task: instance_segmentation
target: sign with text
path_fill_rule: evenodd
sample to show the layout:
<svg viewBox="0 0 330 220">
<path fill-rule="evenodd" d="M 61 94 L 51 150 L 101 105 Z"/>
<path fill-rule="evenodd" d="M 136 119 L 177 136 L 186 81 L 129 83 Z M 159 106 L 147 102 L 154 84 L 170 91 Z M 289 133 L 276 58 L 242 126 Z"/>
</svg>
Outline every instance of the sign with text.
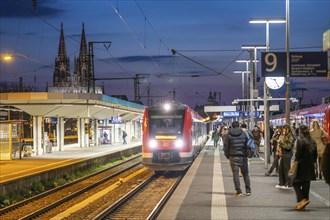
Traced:
<svg viewBox="0 0 330 220">
<path fill-rule="evenodd" d="M 327 52 L 290 52 L 289 62 L 290 68 L 290 77 L 327 77 L 328 64 L 327 57 Z M 262 77 L 279 76 L 286 76 L 286 52 L 262 52 Z"/>
</svg>

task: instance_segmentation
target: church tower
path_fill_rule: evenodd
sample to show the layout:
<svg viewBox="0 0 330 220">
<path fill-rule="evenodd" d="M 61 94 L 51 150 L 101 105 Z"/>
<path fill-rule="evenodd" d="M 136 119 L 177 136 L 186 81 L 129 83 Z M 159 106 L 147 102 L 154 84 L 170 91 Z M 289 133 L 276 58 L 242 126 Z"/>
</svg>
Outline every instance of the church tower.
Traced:
<svg viewBox="0 0 330 220">
<path fill-rule="evenodd" d="M 67 56 L 65 44 L 63 27 L 63 23 L 61 23 L 61 29 L 59 46 L 57 58 L 56 56 L 55 61 L 55 69 L 53 77 L 53 86 L 58 87 L 70 87 L 71 85 L 70 65 L 69 57 Z"/>
<path fill-rule="evenodd" d="M 85 33 L 84 22 L 82 26 L 82 31 L 79 56 L 78 58 L 75 58 L 74 65 L 74 72 L 75 86 L 80 87 L 84 87 L 88 86 L 89 72 L 90 61 L 87 49 L 86 37 Z"/>
</svg>

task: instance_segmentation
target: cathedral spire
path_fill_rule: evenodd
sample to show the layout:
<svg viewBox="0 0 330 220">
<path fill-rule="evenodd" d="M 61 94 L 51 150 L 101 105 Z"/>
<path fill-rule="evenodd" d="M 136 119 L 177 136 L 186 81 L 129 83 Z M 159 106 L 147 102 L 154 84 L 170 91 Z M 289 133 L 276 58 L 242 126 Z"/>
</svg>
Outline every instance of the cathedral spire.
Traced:
<svg viewBox="0 0 330 220">
<path fill-rule="evenodd" d="M 86 38 L 84 24 L 83 22 L 82 27 L 82 33 L 81 37 L 80 52 L 79 57 L 81 58 L 85 57 L 83 58 L 86 58 L 88 54 L 87 53 L 87 47 Z"/>
<path fill-rule="evenodd" d="M 63 23 L 61 23 L 60 41 L 59 44 L 58 55 L 55 59 L 55 68 L 53 78 L 53 85 L 56 87 L 66 87 L 71 86 L 71 82 L 70 65 L 70 61 L 68 57 L 67 56 L 65 44 L 64 34 L 63 27 Z"/>
<path fill-rule="evenodd" d="M 63 57 L 61 58 L 67 57 L 66 50 L 64 35 L 63 27 L 63 23 L 61 23 L 61 26 L 60 39 L 58 53 L 58 57 Z"/>
</svg>

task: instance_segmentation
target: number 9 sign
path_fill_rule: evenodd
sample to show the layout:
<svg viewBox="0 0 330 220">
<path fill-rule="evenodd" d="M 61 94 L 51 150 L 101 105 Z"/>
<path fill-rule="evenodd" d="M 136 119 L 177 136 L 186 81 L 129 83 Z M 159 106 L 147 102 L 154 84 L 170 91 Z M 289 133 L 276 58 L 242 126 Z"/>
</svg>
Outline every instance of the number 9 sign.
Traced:
<svg viewBox="0 0 330 220">
<path fill-rule="evenodd" d="M 262 68 L 261 66 L 262 72 L 262 76 L 265 77 L 270 77 L 285 76 L 286 72 L 286 53 L 284 52 L 263 52 L 262 55 Z"/>
</svg>

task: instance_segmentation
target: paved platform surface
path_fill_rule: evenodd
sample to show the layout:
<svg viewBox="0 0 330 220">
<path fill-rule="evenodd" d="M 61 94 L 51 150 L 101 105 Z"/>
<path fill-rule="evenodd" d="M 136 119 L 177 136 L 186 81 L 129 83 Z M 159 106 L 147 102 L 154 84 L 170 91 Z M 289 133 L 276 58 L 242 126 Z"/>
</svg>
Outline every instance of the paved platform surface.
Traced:
<svg viewBox="0 0 330 220">
<path fill-rule="evenodd" d="M 253 158 L 250 162 L 250 175 L 252 190 L 252 196 L 247 196 L 235 197 L 232 175 L 228 161 L 223 154 L 222 147 L 214 148 L 213 143 L 209 141 L 197 158 L 178 188 L 158 218 L 163 220 L 178 219 L 186 220 L 229 219 L 312 219 L 330 219 L 330 187 L 322 180 L 312 181 L 310 196 L 310 203 L 304 212 L 293 211 L 293 208 L 296 203 L 296 198 L 293 190 L 281 190 L 274 187 L 278 182 L 278 176 L 272 176 L 268 177 L 263 174 L 267 171 L 261 154 L 261 158 Z M 127 145 L 118 144 L 84 148 L 80 148 L 76 145 L 66 146 L 65 151 L 51 153 L 33 157 L 25 157 L 21 159 L 15 159 L 11 161 L 0 161 L 0 184 L 7 181 L 60 166 L 64 166 L 87 158 L 94 157 L 102 154 L 114 152 L 142 144 L 140 142 L 133 142 Z M 244 182 L 240 177 L 242 189 L 244 189 Z"/>
<path fill-rule="evenodd" d="M 186 176 L 162 211 L 158 218 L 163 220 L 178 219 L 186 220 L 229 219 L 307 219 L 330 219 L 330 207 L 329 203 L 330 193 L 330 187 L 322 180 L 312 181 L 310 195 L 310 204 L 306 207 L 306 211 L 294 211 L 293 208 L 296 203 L 296 196 L 294 190 L 290 190 L 276 189 L 275 186 L 278 182 L 278 176 L 265 176 L 264 174 L 267 170 L 261 153 L 261 158 L 251 158 L 249 170 L 252 190 L 252 195 L 247 197 L 244 193 L 244 182 L 242 176 L 240 179 L 243 196 L 239 197 L 234 196 L 235 189 L 229 162 L 225 157 L 222 150 L 222 146 L 214 149 L 212 141 L 209 141 L 188 171 Z"/>
<path fill-rule="evenodd" d="M 23 157 L 20 159 L 14 157 L 12 161 L 0 161 L 0 184 L 8 181 L 48 170 L 75 163 L 84 160 L 88 158 L 96 157 L 108 153 L 113 153 L 118 151 L 136 146 L 141 145 L 141 141 L 134 141 L 126 145 L 119 143 L 103 145 L 81 148 L 76 144 L 69 145 L 65 145 L 64 151 L 56 151 L 38 156 L 27 157 Z"/>
</svg>

